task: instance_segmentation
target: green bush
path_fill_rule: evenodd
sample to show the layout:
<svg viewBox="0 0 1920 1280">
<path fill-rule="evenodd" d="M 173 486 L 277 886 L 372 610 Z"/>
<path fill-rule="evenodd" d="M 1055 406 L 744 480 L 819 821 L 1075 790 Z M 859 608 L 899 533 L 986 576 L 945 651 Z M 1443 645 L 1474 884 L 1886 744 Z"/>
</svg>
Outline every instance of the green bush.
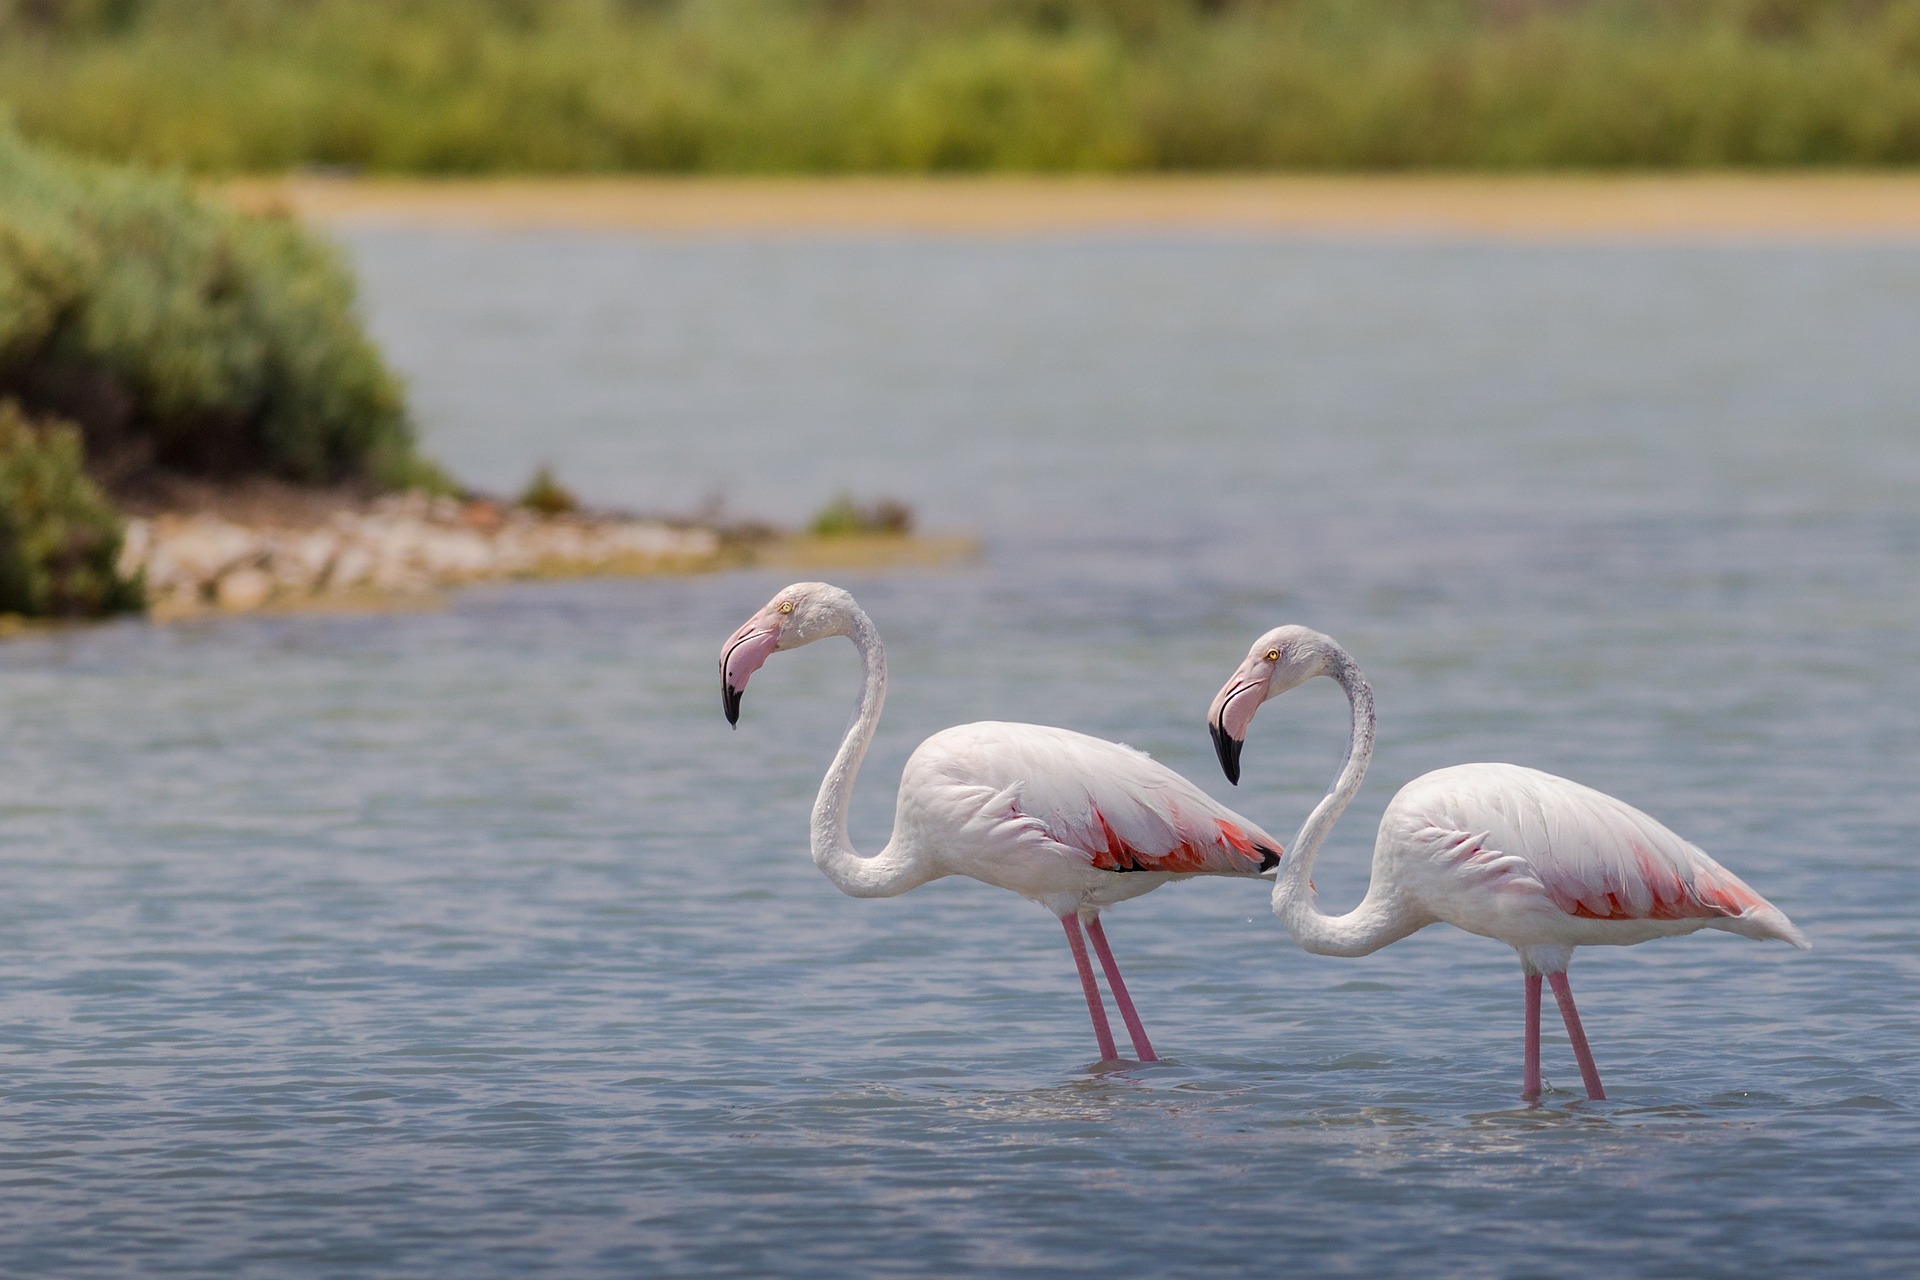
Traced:
<svg viewBox="0 0 1920 1280">
<path fill-rule="evenodd" d="M 568 514 L 579 510 L 580 504 L 575 494 L 559 482 L 549 466 L 542 465 L 537 470 L 517 500 L 517 505 L 548 516 Z"/>
<path fill-rule="evenodd" d="M 81 424 L 95 475 L 112 485 L 156 471 L 221 476 L 259 472 L 310 483 L 364 480 L 386 488 L 433 477 L 416 456 L 400 385 L 368 340 L 354 312 L 352 281 L 331 250 L 287 218 L 242 216 L 197 198 L 179 181 L 45 153 L 0 127 L 0 394 Z"/>
<path fill-rule="evenodd" d="M 1793 165 L 1920 163 L 1920 0 L 0 0 L 0 98 L 29 134 L 93 153 L 218 173 L 325 163 L 387 171 L 764 171 Z"/>
<path fill-rule="evenodd" d="M 94 616 L 142 607 L 140 582 L 121 578 L 116 567 L 123 539 L 120 517 L 84 473 L 81 434 L 73 424 L 31 421 L 15 402 L 0 399 L 0 613 L 61 617 Z"/>
<path fill-rule="evenodd" d="M 809 526 L 809 533 L 821 537 L 835 537 L 855 535 L 873 535 L 904 536 L 912 532 L 914 517 L 911 508 L 896 500 L 883 498 L 869 504 L 858 503 L 850 495 L 843 493 L 833 499 L 815 515 Z"/>
</svg>

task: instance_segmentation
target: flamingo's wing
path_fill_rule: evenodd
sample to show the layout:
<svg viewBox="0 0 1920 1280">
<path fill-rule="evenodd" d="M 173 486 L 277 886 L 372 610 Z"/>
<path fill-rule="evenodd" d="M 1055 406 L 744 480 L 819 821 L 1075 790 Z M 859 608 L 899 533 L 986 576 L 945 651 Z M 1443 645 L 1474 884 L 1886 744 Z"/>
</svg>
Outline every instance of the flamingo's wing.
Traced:
<svg viewBox="0 0 1920 1280">
<path fill-rule="evenodd" d="M 1022 834 L 1101 870 L 1256 876 L 1278 865 L 1282 852 L 1280 843 L 1178 774 L 1131 747 L 1067 731 L 1040 726 L 986 723 L 941 735 L 953 768 L 982 790 L 981 817 L 997 825 L 1002 835 Z"/>
<path fill-rule="evenodd" d="M 1463 875 L 1501 879 L 1509 888 L 1537 891 L 1568 916 L 1597 920 L 1721 920 L 1737 931 L 1806 945 L 1804 939 L 1783 914 L 1737 876 L 1652 817 L 1611 796 L 1557 776 L 1513 765 L 1481 764 L 1444 769 L 1408 785 L 1416 805 L 1439 838 L 1433 847 Z"/>
</svg>

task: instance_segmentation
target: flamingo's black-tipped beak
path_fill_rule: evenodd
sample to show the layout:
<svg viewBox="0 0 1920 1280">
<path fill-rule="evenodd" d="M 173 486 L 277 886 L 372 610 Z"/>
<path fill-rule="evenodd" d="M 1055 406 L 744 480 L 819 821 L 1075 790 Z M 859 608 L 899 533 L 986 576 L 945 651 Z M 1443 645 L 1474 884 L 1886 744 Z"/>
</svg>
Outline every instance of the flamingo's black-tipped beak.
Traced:
<svg viewBox="0 0 1920 1280">
<path fill-rule="evenodd" d="M 1209 727 L 1219 761 L 1226 777 L 1231 784 L 1237 786 L 1240 779 L 1240 759 L 1244 740 L 1234 738 L 1218 721 L 1209 721 Z"/>
<path fill-rule="evenodd" d="M 741 703 L 749 678 L 778 646 L 779 627 L 766 625 L 756 616 L 736 632 L 723 647 L 719 663 L 719 672 L 722 677 L 723 708 L 730 725 L 737 726 Z"/>
</svg>

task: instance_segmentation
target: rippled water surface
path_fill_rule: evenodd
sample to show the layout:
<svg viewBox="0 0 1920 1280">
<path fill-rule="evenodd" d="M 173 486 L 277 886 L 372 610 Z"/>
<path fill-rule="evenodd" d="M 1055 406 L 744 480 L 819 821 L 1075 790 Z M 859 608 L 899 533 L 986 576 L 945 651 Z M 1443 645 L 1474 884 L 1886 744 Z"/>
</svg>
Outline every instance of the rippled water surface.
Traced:
<svg viewBox="0 0 1920 1280">
<path fill-rule="evenodd" d="M 1357 901 L 1377 814 L 1401 782 L 1450 762 L 1507 758 L 1575 776 L 1652 811 L 1723 859 L 1807 929 L 1812 954 L 1715 933 L 1581 956 L 1573 976 L 1612 1100 L 1590 1104 L 1550 1017 L 1545 1106 L 1519 1106 L 1521 975 L 1503 946 L 1439 927 L 1360 961 L 1309 957 L 1290 947 L 1255 883 L 1177 884 L 1111 912 L 1110 930 L 1164 1064 L 1099 1068 L 1059 927 L 1032 904 L 964 880 L 881 902 L 842 898 L 806 859 L 806 813 L 858 675 L 846 645 L 778 655 L 756 679 L 737 733 L 721 720 L 712 663 L 720 640 L 783 580 L 769 573 L 474 589 L 439 611 L 96 627 L 0 643 L 0 833 L 8 868 L 0 905 L 0 1270 L 16 1275 L 513 1276 L 1005 1274 L 1912 1275 L 1920 1264 L 1920 946 L 1920 675 L 1920 252 L 1368 246 L 1241 241 L 725 242 L 429 234 L 365 228 L 348 234 L 379 334 L 408 373 L 434 449 L 464 476 L 507 489 L 544 459 L 597 500 L 800 520 L 838 486 L 911 500 L 929 526 L 980 533 L 981 561 L 943 572 L 846 576 L 889 642 L 894 686 L 853 813 L 859 843 L 884 841 L 899 767 L 922 736 L 968 718 L 1034 719 L 1130 740 L 1226 797 L 1201 724 L 1206 702 L 1260 630 L 1298 620 L 1343 638 L 1377 686 L 1382 749 L 1316 872 L 1325 902 Z M 1324 680 L 1267 709 L 1233 804 L 1289 836 L 1338 766 L 1345 705 Z"/>
</svg>

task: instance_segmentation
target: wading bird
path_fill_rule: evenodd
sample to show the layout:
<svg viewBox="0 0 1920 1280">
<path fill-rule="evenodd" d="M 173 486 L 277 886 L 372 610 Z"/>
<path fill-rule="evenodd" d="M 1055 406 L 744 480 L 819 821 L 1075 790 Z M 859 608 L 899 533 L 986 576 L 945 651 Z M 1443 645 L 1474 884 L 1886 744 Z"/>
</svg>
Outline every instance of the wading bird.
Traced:
<svg viewBox="0 0 1920 1280">
<path fill-rule="evenodd" d="M 1329 636 L 1289 625 L 1264 635 L 1213 701 L 1208 721 L 1224 772 L 1237 785 L 1244 736 L 1260 704 L 1319 675 L 1338 681 L 1350 701 L 1352 725 L 1348 756 L 1333 787 L 1307 818 L 1274 885 L 1273 911 L 1305 951 L 1332 956 L 1363 956 L 1439 921 L 1509 944 L 1519 953 L 1526 987 L 1524 1098 L 1540 1094 L 1539 1029 L 1542 975 L 1552 986 L 1590 1099 L 1605 1096 L 1565 975 L 1575 946 L 1623 945 L 1713 928 L 1808 949 L 1809 943 L 1787 917 L 1729 871 L 1658 822 L 1615 798 L 1560 777 L 1511 764 L 1477 763 L 1441 769 L 1408 782 L 1389 804 L 1379 827 L 1368 890 L 1357 908 L 1339 917 L 1320 912 L 1310 877 L 1316 853 L 1359 787 L 1371 756 L 1375 727 L 1372 691 L 1351 656 Z"/>
<path fill-rule="evenodd" d="M 853 720 L 821 785 L 811 816 L 812 860 L 836 887 L 854 897 L 890 897 L 947 875 L 961 875 L 1010 890 L 1044 906 L 1062 921 L 1080 978 L 1103 1061 L 1118 1057 L 1082 934 L 1083 923 L 1141 1062 L 1156 1058 L 1106 940 L 1099 913 L 1105 907 L 1191 875 L 1259 876 L 1280 861 L 1281 845 L 1177 774 L 1130 747 L 1054 727 L 983 721 L 947 729 L 925 740 L 908 759 L 900 783 L 892 839 L 876 854 L 862 856 L 852 847 L 845 828 L 851 789 L 880 717 L 886 686 L 885 652 L 875 626 L 849 593 L 826 583 L 799 583 L 781 591 L 726 641 L 720 659 L 724 711 L 736 725 L 747 680 L 773 653 L 844 635 L 861 654 L 862 683 Z"/>
</svg>

